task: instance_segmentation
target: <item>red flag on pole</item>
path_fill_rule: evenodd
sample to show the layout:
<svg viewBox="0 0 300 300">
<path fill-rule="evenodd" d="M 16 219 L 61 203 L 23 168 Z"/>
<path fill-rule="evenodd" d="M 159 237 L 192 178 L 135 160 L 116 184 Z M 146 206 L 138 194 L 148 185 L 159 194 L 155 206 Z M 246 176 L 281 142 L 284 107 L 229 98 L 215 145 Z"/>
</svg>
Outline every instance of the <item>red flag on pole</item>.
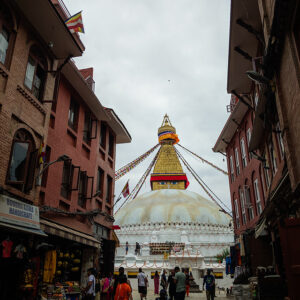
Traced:
<svg viewBox="0 0 300 300">
<path fill-rule="evenodd" d="M 122 192 L 123 197 L 125 198 L 130 194 L 129 187 L 129 180 L 128 180 L 123 189 Z"/>
</svg>

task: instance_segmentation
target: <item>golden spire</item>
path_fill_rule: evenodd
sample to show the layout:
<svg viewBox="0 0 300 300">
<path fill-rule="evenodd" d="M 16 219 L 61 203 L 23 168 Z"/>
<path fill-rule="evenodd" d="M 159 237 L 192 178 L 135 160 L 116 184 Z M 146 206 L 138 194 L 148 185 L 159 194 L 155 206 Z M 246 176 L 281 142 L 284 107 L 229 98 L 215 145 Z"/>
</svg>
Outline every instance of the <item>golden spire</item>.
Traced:
<svg viewBox="0 0 300 300">
<path fill-rule="evenodd" d="M 167 189 L 186 189 L 188 183 L 185 172 L 183 174 L 183 170 L 173 145 L 179 141 L 176 131 L 175 127 L 173 127 L 167 114 L 164 117 L 161 127 L 158 130 L 158 134 L 159 140 L 161 147 L 154 169 L 151 175 L 151 184 L 152 190 Z"/>
</svg>

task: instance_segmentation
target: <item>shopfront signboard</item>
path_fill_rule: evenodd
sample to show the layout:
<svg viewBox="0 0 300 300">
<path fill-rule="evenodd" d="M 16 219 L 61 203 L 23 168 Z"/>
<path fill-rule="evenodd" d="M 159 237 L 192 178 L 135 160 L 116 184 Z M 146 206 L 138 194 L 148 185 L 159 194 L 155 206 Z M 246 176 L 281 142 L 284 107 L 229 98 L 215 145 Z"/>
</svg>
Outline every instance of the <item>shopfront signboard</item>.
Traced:
<svg viewBox="0 0 300 300">
<path fill-rule="evenodd" d="M 31 205 L 7 196 L 5 195 L 0 195 L 0 222 L 3 222 L 24 227 L 40 229 L 39 208 L 36 206 Z"/>
</svg>

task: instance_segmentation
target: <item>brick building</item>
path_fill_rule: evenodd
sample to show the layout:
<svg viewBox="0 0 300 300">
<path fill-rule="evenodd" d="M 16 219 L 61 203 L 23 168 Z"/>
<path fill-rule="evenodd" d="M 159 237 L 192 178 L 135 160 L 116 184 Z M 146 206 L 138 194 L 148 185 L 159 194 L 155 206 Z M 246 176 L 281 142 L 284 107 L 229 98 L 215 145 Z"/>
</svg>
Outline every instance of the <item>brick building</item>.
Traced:
<svg viewBox="0 0 300 300">
<path fill-rule="evenodd" d="M 61 232 L 67 232 L 71 229 L 86 235 L 85 239 L 93 241 L 93 236 L 103 242 L 103 252 L 107 248 L 106 244 L 114 237 L 111 229 L 113 224 L 114 180 L 116 149 L 116 144 L 130 142 L 131 138 L 126 129 L 113 110 L 103 107 L 94 93 L 93 69 L 78 70 L 73 62 L 69 62 L 62 70 L 57 89 L 57 96 L 52 106 L 46 151 L 47 161 L 51 162 L 57 158 L 64 155 L 69 158 L 63 162 L 48 168 L 43 175 L 40 196 L 40 202 L 43 220 L 41 222 L 47 231 L 61 226 Z M 114 249 L 113 245 L 108 245 L 112 250 L 100 257 L 100 265 L 104 260 L 113 264 L 113 258 L 108 257 Z M 109 269 L 113 267 L 107 263 L 104 267 Z"/>
<path fill-rule="evenodd" d="M 73 281 L 85 285 L 87 267 L 101 267 L 103 271 L 113 270 L 114 247 L 112 227 L 113 222 L 114 178 L 116 151 L 116 144 L 130 142 L 131 138 L 124 125 L 113 110 L 102 106 L 94 91 L 93 69 L 78 70 L 71 58 L 82 55 L 84 47 L 77 33 L 71 34 L 64 22 L 70 16 L 62 1 L 50 0 L 1 1 L 0 16 L 0 222 L 0 299 L 22 299 L 29 296 L 35 300 L 38 293 L 47 294 L 55 282 Z"/>
<path fill-rule="evenodd" d="M 51 2 L 47 0 L 39 1 L 1 1 L 0 16 L 0 158 L 1 162 L 0 173 L 0 236 L 2 250 L 0 260 L 0 299 L 17 298 L 19 290 L 17 286 L 21 283 L 24 265 L 22 260 L 18 260 L 15 256 L 15 249 L 23 249 L 20 245 L 23 240 L 31 243 L 46 235 L 40 230 L 40 224 L 38 204 L 40 187 L 36 185 L 36 177 L 39 171 L 38 154 L 41 145 L 47 138 L 51 107 L 48 101 L 52 101 L 54 91 L 55 81 L 59 68 L 68 57 L 80 56 L 84 49 L 74 38 L 67 28 Z M 41 26 L 41 24 L 52 24 L 52 26 Z M 22 257 L 24 252 L 18 252 Z M 17 279 L 16 274 L 21 274 Z"/>
<path fill-rule="evenodd" d="M 261 297 L 279 297 L 288 296 L 292 299 L 297 299 L 298 295 L 297 284 L 299 277 L 298 269 L 300 244 L 296 237 L 300 234 L 299 205 L 299 160 L 298 156 L 299 150 L 299 87 L 299 14 L 300 10 L 299 1 L 260 1 L 243 2 L 232 0 L 231 5 L 230 34 L 227 91 L 237 97 L 241 103 L 251 114 L 252 131 L 248 149 L 252 156 L 252 160 L 258 161 L 258 169 L 261 179 L 260 191 L 263 200 L 261 213 L 253 219 L 251 228 L 255 228 L 255 242 L 247 241 L 244 248 L 251 247 L 252 243 L 262 240 L 268 241 L 272 248 L 272 265 L 280 277 L 273 279 L 266 277 L 261 281 Z M 235 223 L 235 233 L 249 236 L 252 232 L 241 226 L 238 230 L 242 209 L 235 206 L 234 198 L 231 194 Z M 236 113 L 237 104 L 220 136 L 225 144 L 223 148 L 229 149 L 231 145 L 227 127 L 232 115 Z M 267 246 L 256 248 L 260 254 L 265 251 Z M 220 150 L 222 142 L 219 138 L 215 150 Z M 228 169 L 230 173 L 230 154 L 227 150 Z M 238 121 L 236 127 L 239 131 L 244 122 Z M 267 286 L 273 286 L 268 291 Z"/>
</svg>

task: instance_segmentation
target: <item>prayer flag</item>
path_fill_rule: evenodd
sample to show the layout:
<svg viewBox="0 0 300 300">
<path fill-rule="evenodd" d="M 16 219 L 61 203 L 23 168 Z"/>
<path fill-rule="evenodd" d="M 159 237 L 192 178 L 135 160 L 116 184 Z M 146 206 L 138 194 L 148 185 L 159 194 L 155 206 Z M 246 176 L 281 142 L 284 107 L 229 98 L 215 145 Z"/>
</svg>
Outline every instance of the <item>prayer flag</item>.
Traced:
<svg viewBox="0 0 300 300">
<path fill-rule="evenodd" d="M 123 189 L 122 192 L 123 197 L 125 198 L 130 194 L 129 187 L 129 180 L 128 180 Z"/>
<path fill-rule="evenodd" d="M 114 230 L 120 230 L 121 229 L 119 225 L 113 225 L 112 228 Z"/>
<path fill-rule="evenodd" d="M 79 32 L 84 33 L 84 29 L 82 19 L 82 15 L 80 11 L 79 13 L 75 14 L 65 21 L 65 23 L 69 29 L 71 33 Z"/>
<path fill-rule="evenodd" d="M 42 142 L 40 146 L 39 153 L 39 164 L 44 164 L 46 159 L 46 148 L 44 142 Z"/>
</svg>

